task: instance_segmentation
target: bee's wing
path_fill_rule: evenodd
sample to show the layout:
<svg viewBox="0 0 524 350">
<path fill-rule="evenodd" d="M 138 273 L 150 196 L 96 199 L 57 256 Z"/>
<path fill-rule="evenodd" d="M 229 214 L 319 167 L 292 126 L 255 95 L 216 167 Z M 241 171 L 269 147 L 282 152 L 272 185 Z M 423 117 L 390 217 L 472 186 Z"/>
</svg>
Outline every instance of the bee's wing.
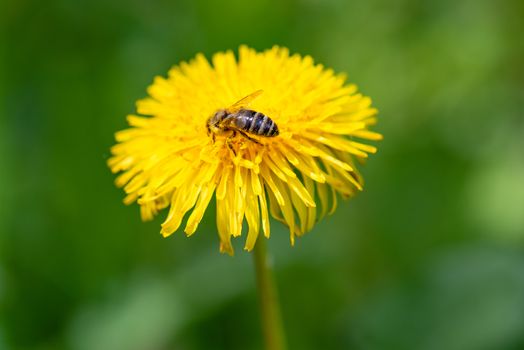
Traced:
<svg viewBox="0 0 524 350">
<path fill-rule="evenodd" d="M 263 92 L 263 90 L 258 90 L 254 92 L 241 99 L 232 105 L 228 108 L 226 109 L 231 113 L 233 113 L 238 111 L 244 107 L 248 106 L 253 100 L 260 96 Z"/>
</svg>

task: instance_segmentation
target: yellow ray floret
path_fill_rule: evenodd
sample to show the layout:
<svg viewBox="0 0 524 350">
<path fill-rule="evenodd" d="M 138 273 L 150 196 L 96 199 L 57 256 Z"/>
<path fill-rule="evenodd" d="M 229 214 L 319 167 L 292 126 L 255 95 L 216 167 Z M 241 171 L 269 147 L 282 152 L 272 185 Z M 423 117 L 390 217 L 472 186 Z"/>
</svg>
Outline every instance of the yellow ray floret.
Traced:
<svg viewBox="0 0 524 350">
<path fill-rule="evenodd" d="M 376 123 L 376 109 L 372 108 L 370 99 L 358 93 L 355 85 L 345 85 L 345 78 L 317 64 L 308 56 L 290 55 L 286 48 L 276 47 L 261 53 L 242 45 L 237 59 L 232 52 L 216 53 L 210 63 L 201 53 L 188 63 L 184 62 L 170 70 L 167 78 L 157 77 L 148 89 L 149 97 L 137 102 L 138 115 L 127 116 L 131 128 L 116 133 L 117 144 L 113 146 L 109 166 L 114 173 L 120 173 L 115 183 L 126 192 L 125 203 L 139 202 L 143 220 L 150 220 L 162 209 L 170 207 L 160 232 L 166 237 L 179 229 L 188 213 L 184 230 L 187 235 L 194 234 L 210 202 L 215 198 L 217 210 L 217 225 L 221 252 L 233 253 L 231 238 L 242 235 L 244 220 L 247 224 L 246 250 L 252 250 L 260 232 L 270 237 L 269 214 L 289 227 L 291 241 L 310 230 L 318 220 L 335 209 L 337 193 L 347 198 L 363 188 L 362 179 L 355 166 L 355 159 L 366 158 L 377 149 L 360 140 L 380 140 L 383 136 L 367 129 Z M 210 115 L 259 90 L 248 108 L 268 116 L 278 125 L 279 135 L 275 137 L 256 137 L 257 143 L 241 135 L 226 134 L 211 138 L 205 125 Z"/>
</svg>

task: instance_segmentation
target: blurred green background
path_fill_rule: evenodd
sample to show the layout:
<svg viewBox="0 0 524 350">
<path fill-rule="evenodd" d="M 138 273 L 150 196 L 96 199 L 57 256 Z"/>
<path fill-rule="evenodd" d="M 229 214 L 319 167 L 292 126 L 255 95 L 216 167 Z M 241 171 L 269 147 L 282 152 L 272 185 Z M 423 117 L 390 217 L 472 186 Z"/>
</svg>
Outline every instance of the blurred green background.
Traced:
<svg viewBox="0 0 524 350">
<path fill-rule="evenodd" d="M 524 1 L 384 1 L 299 0 L 283 1 L 46 1 L 11 0 L 0 4 L 0 349 L 154 350 L 181 349 L 262 349 L 262 341 L 251 255 L 242 251 L 244 239 L 235 240 L 236 256 L 219 255 L 213 208 L 209 211 L 198 233 L 189 240 L 180 232 L 165 240 L 158 233 L 164 212 L 153 222 L 141 223 L 137 205 L 123 206 L 123 192 L 113 186 L 114 177 L 105 165 L 114 132 L 126 127 L 125 115 L 134 112 L 134 101 L 145 96 L 145 90 L 155 75 L 165 75 L 171 66 L 200 52 L 207 54 L 247 44 L 259 50 L 278 44 L 302 54 L 310 54 L 319 62 L 347 73 L 380 111 L 378 128 L 386 137 L 363 170 L 367 188 L 290 248 L 286 228 L 274 222 L 271 244 L 290 349 L 416 349 L 431 350 L 524 349 Z"/>
</svg>

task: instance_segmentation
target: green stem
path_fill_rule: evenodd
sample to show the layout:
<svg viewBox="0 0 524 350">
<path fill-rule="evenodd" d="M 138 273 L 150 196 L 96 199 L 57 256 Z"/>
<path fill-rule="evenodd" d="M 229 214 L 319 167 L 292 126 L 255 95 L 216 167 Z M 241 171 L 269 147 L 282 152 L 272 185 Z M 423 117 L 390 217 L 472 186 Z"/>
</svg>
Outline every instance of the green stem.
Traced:
<svg viewBox="0 0 524 350">
<path fill-rule="evenodd" d="M 268 260 L 265 237 L 260 237 L 257 241 L 254 248 L 254 259 L 259 297 L 263 332 L 264 334 L 266 350 L 286 350 L 285 336 L 281 318 L 279 302 L 271 267 Z"/>
</svg>

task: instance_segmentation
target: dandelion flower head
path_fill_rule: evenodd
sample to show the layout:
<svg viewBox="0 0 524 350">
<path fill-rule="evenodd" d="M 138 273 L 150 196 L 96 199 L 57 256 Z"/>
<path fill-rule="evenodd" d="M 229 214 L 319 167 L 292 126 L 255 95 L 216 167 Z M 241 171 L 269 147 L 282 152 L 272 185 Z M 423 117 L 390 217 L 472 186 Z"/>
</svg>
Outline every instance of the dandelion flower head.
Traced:
<svg viewBox="0 0 524 350">
<path fill-rule="evenodd" d="M 169 207 L 167 216 L 161 226 L 161 234 L 168 237 L 182 226 L 188 236 L 195 233 L 210 202 L 216 200 L 216 223 L 222 252 L 233 254 L 231 238 L 241 236 L 245 221 L 247 225 L 246 251 L 252 249 L 260 233 L 270 237 L 270 215 L 289 227 L 291 242 L 311 229 L 320 218 L 334 211 L 337 205 L 337 195 L 347 198 L 362 190 L 363 180 L 354 163 L 376 152 L 376 148 L 360 140 L 381 140 L 381 135 L 368 129 L 376 122 L 376 109 L 372 108 L 370 99 L 358 93 L 355 85 L 345 83 L 345 77 L 314 63 L 310 56 L 291 55 L 286 48 L 275 47 L 260 53 L 242 45 L 236 58 L 232 51 L 216 53 L 210 62 L 200 53 L 191 61 L 181 63 L 170 70 L 167 78 L 157 76 L 148 90 L 149 97 L 136 102 L 138 115 L 127 116 L 130 128 L 116 133 L 117 144 L 112 147 L 112 157 L 107 161 L 113 173 L 120 173 L 115 183 L 126 191 L 125 204 L 139 202 L 142 220 L 150 220 L 162 209 Z M 212 137 L 207 129 L 207 122 L 210 116 L 258 90 L 263 90 L 248 107 L 269 117 L 278 126 L 279 136 L 273 137 L 252 135 L 256 142 L 237 133 L 225 132 Z"/>
</svg>

